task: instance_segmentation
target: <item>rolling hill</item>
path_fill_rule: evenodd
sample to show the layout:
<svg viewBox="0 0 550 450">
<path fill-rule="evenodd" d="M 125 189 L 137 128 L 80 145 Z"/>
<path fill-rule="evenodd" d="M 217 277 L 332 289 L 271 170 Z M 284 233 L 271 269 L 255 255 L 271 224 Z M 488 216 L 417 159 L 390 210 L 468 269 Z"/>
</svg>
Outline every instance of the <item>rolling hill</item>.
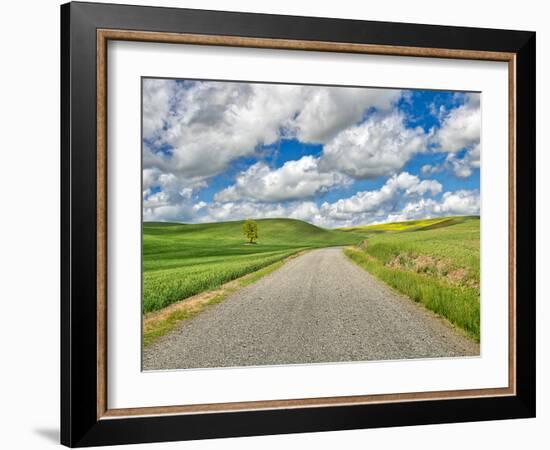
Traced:
<svg viewBox="0 0 550 450">
<path fill-rule="evenodd" d="M 243 221 L 239 221 L 199 224 L 190 224 L 147 222 L 143 224 L 143 313 L 157 310 L 198 293 L 218 287 L 222 284 L 275 263 L 287 257 L 306 249 L 357 244 L 363 239 L 362 235 L 352 231 L 326 230 L 302 221 L 290 219 L 257 219 L 259 235 L 258 244 L 248 245 L 242 231 Z"/>
<path fill-rule="evenodd" d="M 471 219 L 479 219 L 479 216 L 448 216 L 450 217 L 445 217 L 426 219 L 414 220 L 370 225 L 341 228 L 336 229 L 338 230 L 346 232 L 369 233 L 390 232 L 415 231 L 425 231 L 433 229 L 442 228 L 462 223 Z"/>
</svg>

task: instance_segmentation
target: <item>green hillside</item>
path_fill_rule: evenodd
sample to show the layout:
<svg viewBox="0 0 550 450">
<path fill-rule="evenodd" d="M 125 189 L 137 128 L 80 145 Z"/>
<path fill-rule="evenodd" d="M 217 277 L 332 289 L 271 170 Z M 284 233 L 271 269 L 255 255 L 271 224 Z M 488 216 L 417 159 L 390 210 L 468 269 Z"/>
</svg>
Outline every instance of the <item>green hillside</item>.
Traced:
<svg viewBox="0 0 550 450">
<path fill-rule="evenodd" d="M 357 233 L 323 229 L 302 221 L 287 219 L 257 219 L 259 235 L 258 244 L 248 245 L 242 231 L 243 221 L 200 224 L 184 224 L 152 222 L 143 224 L 143 313 L 157 310 L 177 301 L 219 286 L 224 283 L 272 264 L 305 249 L 358 244 L 364 237 Z"/>
<path fill-rule="evenodd" d="M 346 254 L 359 265 L 394 288 L 441 315 L 464 330 L 479 341 L 480 311 L 479 293 L 480 279 L 480 219 L 476 216 L 464 216 L 395 223 L 365 227 L 356 227 L 347 232 L 362 234 L 365 240 L 360 245 L 346 250 Z"/>
<path fill-rule="evenodd" d="M 346 228 L 340 228 L 339 230 L 347 232 L 371 233 L 386 232 L 418 231 L 422 230 L 425 231 L 433 229 L 446 227 L 452 225 L 462 223 L 471 219 L 479 219 L 479 216 L 451 216 L 448 217 L 425 219 L 396 222 L 372 225 L 350 227 Z"/>
</svg>

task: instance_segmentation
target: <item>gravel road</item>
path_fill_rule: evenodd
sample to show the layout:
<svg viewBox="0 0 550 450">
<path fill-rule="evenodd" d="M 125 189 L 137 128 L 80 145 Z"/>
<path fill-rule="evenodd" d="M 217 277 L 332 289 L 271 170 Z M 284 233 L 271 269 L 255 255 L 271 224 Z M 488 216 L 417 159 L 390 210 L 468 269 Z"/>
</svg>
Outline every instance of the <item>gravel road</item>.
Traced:
<svg viewBox="0 0 550 450">
<path fill-rule="evenodd" d="M 311 251 L 289 261 L 281 268 L 251 285 L 236 292 L 219 304 L 209 308 L 191 320 L 182 322 L 176 329 L 145 349 L 143 359 L 143 370 L 219 367 L 258 365 L 423 358 L 479 355 L 479 345 L 467 339 L 434 314 L 395 292 L 350 261 L 339 247 Z"/>
</svg>

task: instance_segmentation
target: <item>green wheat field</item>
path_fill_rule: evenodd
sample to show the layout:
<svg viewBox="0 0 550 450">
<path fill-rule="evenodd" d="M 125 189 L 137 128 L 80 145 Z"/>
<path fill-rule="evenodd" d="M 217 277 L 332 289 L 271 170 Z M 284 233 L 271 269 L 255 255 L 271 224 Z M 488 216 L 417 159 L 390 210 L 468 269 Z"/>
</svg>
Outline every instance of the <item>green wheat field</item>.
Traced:
<svg viewBox="0 0 550 450">
<path fill-rule="evenodd" d="M 323 229 L 302 221 L 287 219 L 258 219 L 259 239 L 257 244 L 247 245 L 242 229 L 243 221 L 188 225 L 165 223 L 143 223 L 143 309 L 145 313 L 162 308 L 174 302 L 204 291 L 218 287 L 222 284 L 265 267 L 306 249 L 334 246 L 354 245 L 363 238 L 358 234 Z"/>
</svg>

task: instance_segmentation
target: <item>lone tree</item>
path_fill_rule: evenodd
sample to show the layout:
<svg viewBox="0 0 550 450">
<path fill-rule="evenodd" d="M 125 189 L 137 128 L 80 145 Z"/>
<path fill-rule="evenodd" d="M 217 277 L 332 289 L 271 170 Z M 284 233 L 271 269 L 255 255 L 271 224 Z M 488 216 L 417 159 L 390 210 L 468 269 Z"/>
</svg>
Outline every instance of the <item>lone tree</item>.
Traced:
<svg viewBox="0 0 550 450">
<path fill-rule="evenodd" d="M 258 239 L 258 227 L 257 223 L 253 220 L 248 219 L 244 222 L 243 227 L 243 232 L 251 245 L 252 244 Z"/>
</svg>

